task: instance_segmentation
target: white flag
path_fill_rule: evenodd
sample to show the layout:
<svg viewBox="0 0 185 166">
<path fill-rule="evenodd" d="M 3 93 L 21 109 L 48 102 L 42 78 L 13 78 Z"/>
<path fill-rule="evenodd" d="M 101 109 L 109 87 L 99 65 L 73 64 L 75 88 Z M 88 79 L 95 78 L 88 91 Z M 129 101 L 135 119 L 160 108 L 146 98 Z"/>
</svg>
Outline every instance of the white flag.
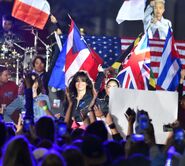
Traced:
<svg viewBox="0 0 185 166">
<path fill-rule="evenodd" d="M 118 24 L 119 24 L 126 20 L 143 20 L 144 16 L 144 10 L 145 4 L 145 0 L 125 0 L 118 13 L 116 20 Z"/>
</svg>

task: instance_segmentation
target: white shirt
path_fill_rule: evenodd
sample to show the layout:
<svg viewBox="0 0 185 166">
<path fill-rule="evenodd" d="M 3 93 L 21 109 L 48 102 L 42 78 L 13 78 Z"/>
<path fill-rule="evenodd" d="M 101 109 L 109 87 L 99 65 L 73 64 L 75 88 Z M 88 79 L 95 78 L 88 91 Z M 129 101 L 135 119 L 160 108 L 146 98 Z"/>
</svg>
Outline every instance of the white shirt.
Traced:
<svg viewBox="0 0 185 166">
<path fill-rule="evenodd" d="M 168 31 L 169 27 L 172 27 L 171 21 L 162 17 L 160 21 L 158 21 L 155 23 L 153 23 L 151 22 L 152 18 L 152 13 L 151 15 L 152 11 L 153 11 L 151 6 L 149 5 L 148 5 L 145 11 L 145 17 L 143 21 L 144 25 L 144 29 L 146 33 L 147 29 L 148 31 L 149 38 L 153 38 L 153 36 L 158 28 L 159 36 L 159 38 L 162 39 L 166 39 L 166 38 Z"/>
</svg>

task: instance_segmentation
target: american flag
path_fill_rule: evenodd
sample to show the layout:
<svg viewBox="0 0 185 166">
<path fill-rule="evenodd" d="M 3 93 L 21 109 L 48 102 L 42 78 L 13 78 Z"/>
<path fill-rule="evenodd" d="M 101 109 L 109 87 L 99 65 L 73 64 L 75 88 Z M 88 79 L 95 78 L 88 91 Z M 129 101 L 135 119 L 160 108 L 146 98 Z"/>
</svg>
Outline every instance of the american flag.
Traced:
<svg viewBox="0 0 185 166">
<path fill-rule="evenodd" d="M 103 36 L 87 36 L 87 35 L 83 38 L 85 38 L 85 40 L 89 46 L 90 47 L 94 49 L 101 57 L 104 61 L 103 67 L 108 67 L 112 65 L 117 57 L 121 55 L 122 50 L 121 49 L 121 39 L 119 37 Z"/>
</svg>

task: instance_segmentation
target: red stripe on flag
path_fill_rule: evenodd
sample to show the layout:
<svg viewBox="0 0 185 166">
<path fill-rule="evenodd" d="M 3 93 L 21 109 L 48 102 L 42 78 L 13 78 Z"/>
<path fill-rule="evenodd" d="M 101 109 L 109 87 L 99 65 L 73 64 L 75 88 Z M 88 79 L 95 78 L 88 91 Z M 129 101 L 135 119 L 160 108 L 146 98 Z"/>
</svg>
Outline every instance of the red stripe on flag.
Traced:
<svg viewBox="0 0 185 166">
<path fill-rule="evenodd" d="M 153 71 L 154 73 L 154 77 L 157 78 L 158 78 L 158 73 L 155 73 L 160 70 L 156 70 L 159 69 L 160 64 L 160 60 L 162 53 L 164 45 L 164 40 L 152 39 L 150 39 L 149 42 L 150 47 L 151 51 L 151 68 L 154 68 L 155 66 L 156 72 Z M 182 68 L 185 69 L 185 41 L 181 41 L 183 40 L 179 41 L 176 41 L 176 45 L 180 55 L 180 57 L 182 64 Z M 128 40 L 132 40 L 132 41 L 136 40 L 131 37 L 123 37 L 121 40 L 122 47 L 123 45 L 122 49 L 123 53 L 126 49 L 131 43 L 128 42 Z M 185 83 L 184 85 L 184 95 L 185 93 Z"/>
<path fill-rule="evenodd" d="M 48 19 L 49 15 L 41 10 L 38 9 L 26 4 L 21 2 L 22 1 L 17 0 L 14 2 L 14 6 L 12 12 L 12 16 L 14 16 L 14 17 L 23 21 L 31 25 L 40 29 L 43 29 Z"/>
<path fill-rule="evenodd" d="M 128 75 L 127 81 L 125 87 L 126 88 L 130 87 L 129 86 L 130 79 L 130 75 Z"/>
<path fill-rule="evenodd" d="M 89 74 L 94 81 L 95 81 L 97 76 L 98 70 L 98 65 L 103 63 L 102 59 L 97 55 L 96 55 L 91 52 L 87 59 L 85 60 L 83 64 L 80 68 L 80 70 L 84 70 L 88 71 Z"/>
</svg>

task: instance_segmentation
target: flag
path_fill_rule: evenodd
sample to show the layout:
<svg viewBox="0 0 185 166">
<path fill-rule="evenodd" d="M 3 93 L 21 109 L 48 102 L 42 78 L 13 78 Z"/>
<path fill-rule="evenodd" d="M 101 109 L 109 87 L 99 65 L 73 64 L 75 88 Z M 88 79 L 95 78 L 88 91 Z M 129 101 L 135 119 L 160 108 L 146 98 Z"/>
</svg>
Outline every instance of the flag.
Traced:
<svg viewBox="0 0 185 166">
<path fill-rule="evenodd" d="M 165 42 L 164 47 L 160 64 L 159 71 L 159 75 L 157 81 L 157 85 L 164 89 L 165 90 L 171 91 L 175 91 L 179 83 L 180 77 L 181 66 L 181 62 L 179 58 L 179 56 L 174 40 L 172 33 L 170 28 L 169 28 L 167 37 Z"/>
<path fill-rule="evenodd" d="M 12 12 L 12 16 L 31 25 L 37 28 L 42 29 L 43 29 L 48 19 L 50 12 L 50 7 L 49 3 L 45 0 L 15 0 Z"/>
<path fill-rule="evenodd" d="M 151 56 L 151 63 L 150 61 L 151 68 L 153 72 L 155 80 L 156 83 L 158 77 L 160 64 L 161 60 L 161 56 L 163 51 L 165 41 L 160 39 L 149 39 L 149 43 Z M 177 50 L 180 56 L 180 59 L 182 64 L 182 68 L 185 69 L 185 41 L 183 40 L 180 41 L 178 40 L 175 41 L 177 48 Z M 122 37 L 121 40 L 121 47 L 123 53 L 135 39 L 135 38 L 126 36 L 128 37 Z M 183 94 L 185 94 L 185 83 L 184 81 L 183 88 Z M 116 57 L 113 58 L 116 59 Z"/>
<path fill-rule="evenodd" d="M 118 74 L 117 78 L 120 82 L 122 87 L 124 88 L 137 89 L 148 89 L 149 80 L 150 76 L 150 50 L 148 44 L 148 37 L 146 33 L 142 38 L 138 44 L 133 50 L 130 54 L 130 56 L 124 61 L 123 65 L 123 69 Z"/>
<path fill-rule="evenodd" d="M 134 47 L 136 47 L 140 40 L 143 34 L 142 33 L 140 34 L 139 35 L 130 45 L 122 54 L 122 55 L 118 57 L 112 65 L 112 68 L 119 71 L 122 63 L 126 57 L 127 57 Z"/>
<path fill-rule="evenodd" d="M 145 0 L 125 0 L 122 5 L 118 13 L 116 20 L 118 24 L 119 24 L 126 20 L 143 20 L 144 16 L 144 10 L 145 4 Z"/>
<path fill-rule="evenodd" d="M 65 85 L 65 67 L 66 57 L 67 43 L 68 45 L 67 40 L 64 44 L 62 49 L 58 57 L 52 70 L 48 84 L 48 86 L 53 87 L 56 89 L 62 89 L 64 90 L 66 86 Z"/>
<path fill-rule="evenodd" d="M 150 69 L 150 77 L 149 84 L 150 88 L 148 89 L 153 90 L 157 89 L 156 88 L 156 83 L 155 79 L 154 74 L 151 68 Z"/>
<path fill-rule="evenodd" d="M 97 75 L 98 71 L 97 69 L 99 64 L 102 64 L 102 59 L 98 56 L 94 50 L 88 48 L 83 37 L 84 36 L 81 36 L 78 29 L 75 24 L 73 20 L 71 20 L 71 23 L 68 36 L 66 41 L 63 46 L 62 50 L 57 60 L 52 72 L 49 83 L 48 85 L 57 89 L 65 89 L 65 86 L 68 85 L 68 81 L 74 74 L 80 70 L 84 70 L 88 72 L 91 77 L 95 80 Z"/>
<path fill-rule="evenodd" d="M 78 71 L 80 70 L 84 70 L 88 72 L 91 77 L 91 78 L 95 80 L 98 72 L 97 67 L 98 69 L 98 65 L 103 63 L 102 59 L 91 49 L 87 47 L 86 41 L 85 41 L 83 36 L 81 36 L 79 30 L 76 26 L 73 20 L 71 22 L 70 30 L 67 41 L 67 45 L 66 56 L 65 73 L 66 85 L 68 84 L 68 80 Z"/>
<path fill-rule="evenodd" d="M 114 63 L 115 59 L 117 59 L 120 54 L 121 56 L 121 38 L 113 36 L 96 36 L 84 35 L 85 40 L 91 49 L 92 47 L 104 61 L 103 66 L 105 68 L 109 67 Z"/>
</svg>

